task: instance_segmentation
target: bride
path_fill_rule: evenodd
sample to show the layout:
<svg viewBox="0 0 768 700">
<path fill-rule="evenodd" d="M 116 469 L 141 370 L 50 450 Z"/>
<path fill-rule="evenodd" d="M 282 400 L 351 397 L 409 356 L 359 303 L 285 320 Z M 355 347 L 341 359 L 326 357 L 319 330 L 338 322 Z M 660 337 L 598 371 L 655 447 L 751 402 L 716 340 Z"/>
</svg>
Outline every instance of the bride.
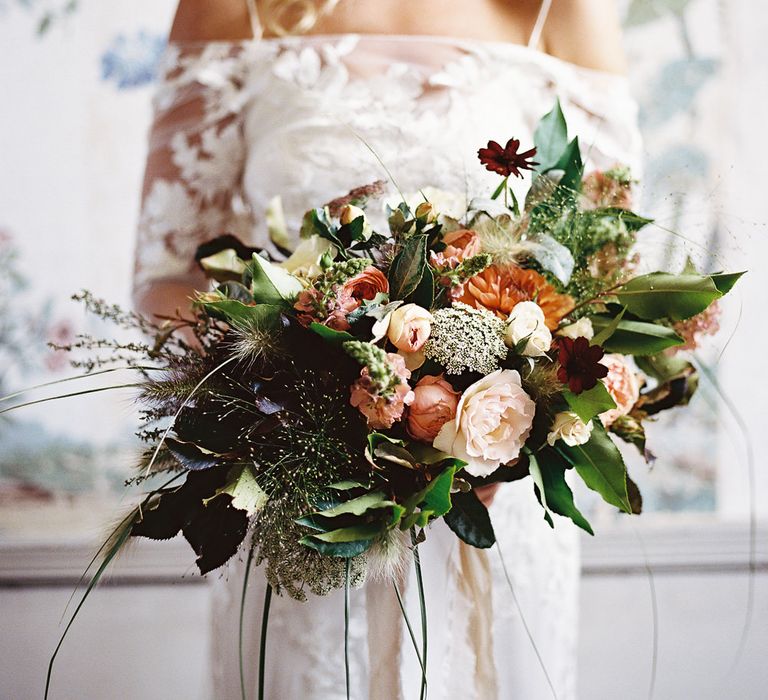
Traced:
<svg viewBox="0 0 768 700">
<path fill-rule="evenodd" d="M 279 194 L 289 231 L 297 232 L 303 211 L 361 185 L 385 178 L 410 193 L 428 186 L 455 193 L 487 194 L 495 179 L 476 162 L 476 150 L 490 139 L 518 138 L 526 148 L 532 146 L 534 126 L 559 97 L 572 134 L 579 135 L 592 167 L 605 168 L 619 162 L 636 168 L 639 157 L 635 104 L 628 92 L 614 0 L 181 0 L 170 36 L 155 101 L 137 244 L 135 298 L 143 312 L 165 314 L 186 306 L 192 290 L 205 284 L 191 263 L 198 243 L 225 232 L 267 248 L 268 205 Z M 427 663 L 429 695 L 433 700 L 575 698 L 579 555 L 576 529 L 562 517 L 550 530 L 524 480 L 483 492 L 511 580 L 506 579 L 498 551 L 466 548 L 440 521 L 419 549 L 424 564 L 429 641 Z M 338 592 L 300 602 L 283 595 L 273 598 L 267 641 L 266 697 L 278 700 L 345 698 L 343 594 Z M 417 696 L 421 671 L 392 588 L 371 581 L 352 594 L 351 636 L 351 697 L 395 700 Z M 243 573 L 241 562 L 212 582 L 212 698 L 241 698 L 238 646 L 238 620 Z M 256 571 L 247 590 L 245 606 L 245 684 L 248 697 L 256 695 L 264 578 Z M 406 582 L 409 619 L 418 620 L 418 604 L 412 581 Z"/>
</svg>

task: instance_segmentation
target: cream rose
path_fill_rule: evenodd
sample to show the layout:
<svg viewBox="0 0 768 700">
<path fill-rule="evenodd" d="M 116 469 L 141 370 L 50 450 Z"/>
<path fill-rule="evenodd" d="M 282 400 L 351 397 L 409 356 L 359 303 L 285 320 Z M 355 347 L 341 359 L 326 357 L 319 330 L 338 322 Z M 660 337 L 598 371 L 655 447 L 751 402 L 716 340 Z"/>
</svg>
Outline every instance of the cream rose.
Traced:
<svg viewBox="0 0 768 700">
<path fill-rule="evenodd" d="M 588 317 L 583 317 L 576 322 L 563 327 L 558 331 L 558 335 L 574 339 L 580 337 L 584 337 L 590 340 L 594 337 L 594 329 L 591 321 Z"/>
<path fill-rule="evenodd" d="M 339 220 L 342 225 L 348 225 L 357 219 L 362 217 L 363 221 L 363 238 L 367 240 L 371 235 L 373 231 L 371 225 L 368 220 L 363 209 L 354 205 L 348 204 L 341 209 Z"/>
<path fill-rule="evenodd" d="M 406 304 L 397 308 L 390 314 L 387 332 L 387 337 L 397 349 L 407 353 L 414 353 L 421 349 L 429 337 L 431 330 L 432 315 L 426 310 L 415 304 Z"/>
<path fill-rule="evenodd" d="M 432 442 L 446 422 L 454 418 L 460 397 L 460 393 L 454 390 L 451 384 L 446 381 L 442 376 L 432 376 L 428 375 L 421 378 L 413 390 L 415 398 L 408 411 L 406 429 L 411 437 L 427 442 Z"/>
<path fill-rule="evenodd" d="M 561 412 L 556 414 L 552 425 L 547 437 L 548 445 L 553 446 L 558 440 L 562 440 L 565 444 L 571 447 L 584 444 L 589 441 L 593 428 L 593 423 L 591 420 L 586 424 L 580 419 L 578 415 L 572 412 Z"/>
<path fill-rule="evenodd" d="M 326 253 L 332 258 L 338 253 L 337 249 L 330 241 L 317 235 L 313 235 L 301 242 L 289 258 L 278 265 L 295 276 L 310 278 L 318 276 L 323 271 L 319 263 Z"/>
<path fill-rule="evenodd" d="M 600 417 L 605 427 L 609 426 L 618 418 L 629 413 L 639 398 L 640 390 L 640 385 L 636 374 L 621 355 L 612 354 L 603 356 L 600 362 L 608 367 L 608 375 L 602 379 L 609 393 L 616 403 L 616 408 L 603 412 Z"/>
<path fill-rule="evenodd" d="M 454 419 L 445 423 L 433 443 L 433 447 L 467 462 L 466 471 L 473 476 L 482 477 L 491 474 L 496 468 L 517 458 L 530 433 L 536 407 L 534 402 L 522 388 L 519 372 L 512 370 L 497 370 L 469 386 L 460 399 Z"/>
<path fill-rule="evenodd" d="M 524 301 L 515 305 L 508 318 L 505 333 L 505 341 L 508 347 L 514 348 L 524 339 L 529 338 L 522 351 L 523 355 L 533 357 L 543 356 L 550 348 L 552 340 L 552 335 L 546 325 L 545 316 L 540 306 L 531 301 Z"/>
</svg>

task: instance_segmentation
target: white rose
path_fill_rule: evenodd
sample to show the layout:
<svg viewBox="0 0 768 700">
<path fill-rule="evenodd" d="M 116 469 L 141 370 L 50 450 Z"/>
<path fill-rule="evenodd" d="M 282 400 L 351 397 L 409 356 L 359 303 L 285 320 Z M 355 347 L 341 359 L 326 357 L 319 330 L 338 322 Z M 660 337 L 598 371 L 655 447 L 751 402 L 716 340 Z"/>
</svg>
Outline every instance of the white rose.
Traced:
<svg viewBox="0 0 768 700">
<path fill-rule="evenodd" d="M 313 235 L 301 242 L 289 258 L 278 265 L 293 275 L 308 278 L 312 278 L 321 274 L 320 260 L 327 253 L 332 259 L 338 253 L 337 249 L 330 241 L 317 235 Z"/>
<path fill-rule="evenodd" d="M 580 419 L 578 415 L 572 412 L 559 412 L 555 417 L 549 433 L 547 437 L 547 441 L 550 446 L 554 446 L 555 442 L 561 439 L 567 445 L 571 447 L 584 444 L 589 441 L 593 428 L 593 423 L 591 420 L 586 424 Z"/>
<path fill-rule="evenodd" d="M 460 398 L 454 418 L 443 425 L 433 443 L 435 448 L 452 455 L 466 462 L 466 471 L 473 476 L 482 477 L 490 474 L 503 464 L 507 464 L 517 458 L 530 433 L 536 406 L 534 402 L 522 388 L 520 374 L 513 370 L 497 370 L 469 386 Z"/>
<path fill-rule="evenodd" d="M 529 338 L 522 352 L 523 355 L 533 357 L 543 356 L 550 348 L 553 336 L 547 327 L 543 311 L 535 302 L 529 301 L 517 303 L 508 317 L 505 335 L 505 341 L 508 347 L 514 348 L 524 339 Z"/>
<path fill-rule="evenodd" d="M 558 335 L 573 339 L 580 337 L 584 337 L 590 340 L 594 337 L 594 329 L 591 321 L 588 317 L 583 317 L 576 322 L 562 328 L 558 331 Z"/>
</svg>

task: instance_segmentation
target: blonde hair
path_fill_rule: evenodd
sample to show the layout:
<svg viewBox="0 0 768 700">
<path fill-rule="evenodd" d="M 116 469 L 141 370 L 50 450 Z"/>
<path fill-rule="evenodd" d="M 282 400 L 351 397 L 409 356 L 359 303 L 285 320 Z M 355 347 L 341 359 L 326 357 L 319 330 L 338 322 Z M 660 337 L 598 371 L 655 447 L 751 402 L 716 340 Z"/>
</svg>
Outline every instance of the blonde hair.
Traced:
<svg viewBox="0 0 768 700">
<path fill-rule="evenodd" d="M 266 28 L 275 34 L 281 36 L 306 33 L 315 25 L 320 18 L 332 12 L 340 0 L 263 0 L 263 20 Z"/>
</svg>

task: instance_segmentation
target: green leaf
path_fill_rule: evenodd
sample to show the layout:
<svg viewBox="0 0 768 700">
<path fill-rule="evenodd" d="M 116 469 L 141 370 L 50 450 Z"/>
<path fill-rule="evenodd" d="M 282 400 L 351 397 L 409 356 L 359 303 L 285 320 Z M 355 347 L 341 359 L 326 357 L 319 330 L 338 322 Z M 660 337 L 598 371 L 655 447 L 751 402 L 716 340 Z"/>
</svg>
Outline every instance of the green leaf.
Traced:
<svg viewBox="0 0 768 700">
<path fill-rule="evenodd" d="M 426 254 L 427 246 L 427 236 L 421 234 L 413 236 L 406 241 L 402 249 L 394 259 L 389 272 L 390 298 L 394 300 L 405 299 L 415 292 L 421 281 L 427 266 Z"/>
<path fill-rule="evenodd" d="M 673 329 L 663 325 L 639 321 L 615 319 L 601 315 L 590 316 L 594 329 L 599 332 L 592 344 L 599 344 L 608 352 L 632 355 L 654 355 L 668 348 L 684 344 L 684 340 L 677 335 Z M 601 343 L 597 340 L 599 336 L 604 338 Z M 605 332 L 612 329 L 610 333 Z"/>
<path fill-rule="evenodd" d="M 615 294 L 631 313 L 649 320 L 668 318 L 675 320 L 684 320 L 704 311 L 712 302 L 723 295 L 711 277 L 691 274 L 676 275 L 662 272 L 654 272 L 633 279 L 621 287 Z M 724 280 L 720 283 L 726 285 Z"/>
<path fill-rule="evenodd" d="M 617 417 L 610 425 L 610 432 L 614 434 L 625 442 L 634 445 L 643 456 L 647 459 L 646 446 L 646 437 L 644 427 L 639 419 L 631 414 Z"/>
<path fill-rule="evenodd" d="M 606 502 L 617 507 L 624 512 L 631 513 L 631 507 L 627 493 L 626 468 L 621 454 L 601 425 L 595 421 L 590 440 L 584 445 L 570 447 L 560 442 L 557 449 L 573 466 L 588 487 L 601 495 Z"/>
<path fill-rule="evenodd" d="M 569 406 L 570 410 L 578 416 L 584 423 L 588 423 L 592 419 L 605 411 L 615 408 L 616 404 L 614 400 L 609 393 L 603 382 L 599 381 L 592 389 L 576 394 L 568 390 L 563 391 L 563 395 Z"/>
<path fill-rule="evenodd" d="M 301 281 L 282 268 L 270 262 L 257 254 L 254 254 L 248 266 L 252 277 L 251 290 L 254 299 L 257 303 L 281 305 L 292 302 L 303 289 Z"/>
<path fill-rule="evenodd" d="M 365 452 L 366 459 L 375 467 L 379 466 L 375 459 L 377 449 L 382 445 L 387 444 L 404 447 L 405 443 L 403 440 L 398 440 L 377 432 L 373 432 L 368 435 L 366 451 Z"/>
<path fill-rule="evenodd" d="M 635 362 L 640 370 L 646 374 L 662 383 L 664 383 L 676 378 L 688 375 L 694 372 L 693 365 L 682 356 L 674 355 L 670 356 L 662 353 L 654 355 L 635 358 Z"/>
<path fill-rule="evenodd" d="M 536 128 L 534 136 L 534 144 L 537 150 L 536 159 L 540 164 L 535 168 L 537 173 L 544 173 L 554 168 L 568 144 L 567 137 L 567 124 L 558 98 L 552 110 L 543 117 Z"/>
<path fill-rule="evenodd" d="M 322 324 L 313 321 L 308 328 L 318 335 L 324 340 L 329 343 L 340 347 L 344 342 L 356 340 L 355 337 L 346 331 L 338 331 Z"/>
<path fill-rule="evenodd" d="M 594 533 L 589 523 L 575 505 L 572 492 L 565 479 L 565 472 L 569 465 L 556 451 L 547 447 L 538 454 L 539 468 L 541 476 L 541 482 L 536 485 L 543 489 L 547 508 L 558 515 L 570 518 L 576 525 L 592 535 Z"/>
<path fill-rule="evenodd" d="M 424 269 L 421 280 L 409 300 L 423 308 L 429 310 L 434 302 L 434 276 L 428 264 Z"/>
<path fill-rule="evenodd" d="M 299 543 L 315 550 L 324 555 L 345 558 L 349 558 L 360 555 L 370 548 L 374 540 L 383 530 L 382 526 L 372 525 L 362 525 L 339 529 L 331 532 L 308 535 L 300 539 Z"/>
<path fill-rule="evenodd" d="M 710 278 L 722 295 L 726 294 L 733 288 L 736 283 L 746 272 L 739 272 L 737 273 L 719 273 L 710 275 Z"/>
<path fill-rule="evenodd" d="M 616 316 L 612 317 L 607 316 L 603 317 L 599 316 L 590 317 L 590 320 L 596 333 L 590 342 L 591 345 L 602 345 L 613 335 L 627 310 L 622 307 L 620 311 Z M 603 327 L 598 331 L 595 323 L 599 323 L 604 320 Z"/>
<path fill-rule="evenodd" d="M 385 494 L 380 492 L 368 493 L 340 504 L 331 508 L 314 513 L 312 515 L 327 518 L 331 518 L 343 515 L 350 515 L 361 516 L 371 510 L 377 510 L 394 507 L 398 505 L 396 503 L 387 499 Z"/>
<path fill-rule="evenodd" d="M 410 469 L 416 468 L 417 463 L 414 457 L 406 448 L 396 444 L 388 442 L 382 442 L 374 449 L 374 457 L 397 464 L 400 466 Z"/>
<path fill-rule="evenodd" d="M 217 490 L 216 495 L 227 494 L 232 497 L 231 505 L 236 509 L 245 511 L 249 515 L 254 515 L 260 511 L 268 500 L 268 495 L 259 487 L 250 465 L 240 465 L 232 468 L 228 474 L 226 484 L 221 488 Z"/>
<path fill-rule="evenodd" d="M 224 317 L 227 322 L 234 326 L 244 327 L 277 328 L 280 319 L 281 307 L 273 304 L 263 304 L 249 305 L 233 299 L 222 299 L 217 301 L 198 301 L 199 305 L 213 316 Z"/>
<path fill-rule="evenodd" d="M 430 510 L 434 518 L 441 517 L 450 511 L 452 506 L 451 497 L 451 492 L 454 477 L 457 467 L 451 466 L 443 471 L 435 478 L 431 482 L 425 494 L 422 506 L 423 510 Z"/>
<path fill-rule="evenodd" d="M 451 509 L 443 518 L 454 533 L 466 543 L 478 548 L 489 548 L 495 543 L 496 539 L 492 524 L 486 507 L 481 503 L 474 491 L 453 494 L 453 504 Z"/>
<path fill-rule="evenodd" d="M 563 170 L 563 175 L 558 184 L 558 190 L 562 192 L 564 189 L 570 196 L 574 193 L 580 191 L 583 168 L 578 137 L 575 137 L 568 145 L 553 169 Z"/>
</svg>

